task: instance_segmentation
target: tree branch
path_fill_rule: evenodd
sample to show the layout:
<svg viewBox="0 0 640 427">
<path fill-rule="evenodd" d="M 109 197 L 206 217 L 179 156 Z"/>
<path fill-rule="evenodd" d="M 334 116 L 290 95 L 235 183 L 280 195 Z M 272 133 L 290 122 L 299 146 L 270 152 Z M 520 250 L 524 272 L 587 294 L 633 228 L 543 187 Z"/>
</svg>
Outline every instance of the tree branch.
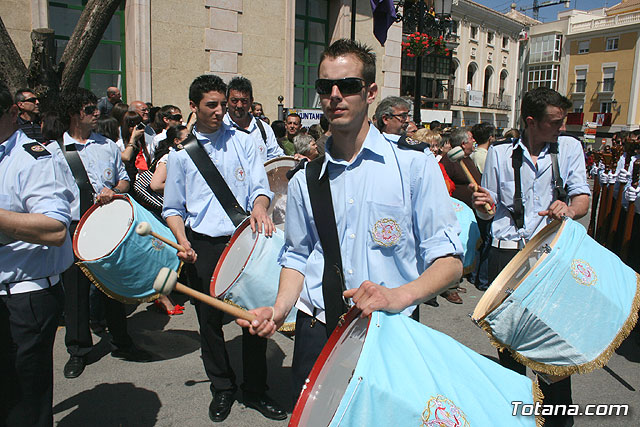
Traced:
<svg viewBox="0 0 640 427">
<path fill-rule="evenodd" d="M 20 87 L 26 86 L 27 82 L 27 69 L 6 29 L 1 17 L 0 18 L 0 75 L 5 81 L 12 93 Z"/>
</svg>

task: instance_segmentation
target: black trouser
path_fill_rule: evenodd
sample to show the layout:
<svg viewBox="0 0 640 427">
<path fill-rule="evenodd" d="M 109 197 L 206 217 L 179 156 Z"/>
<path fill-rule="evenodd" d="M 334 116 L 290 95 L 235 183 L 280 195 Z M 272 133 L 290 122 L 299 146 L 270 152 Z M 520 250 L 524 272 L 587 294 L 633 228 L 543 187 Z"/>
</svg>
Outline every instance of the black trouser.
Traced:
<svg viewBox="0 0 640 427">
<path fill-rule="evenodd" d="M 235 375 L 230 365 L 222 329 L 224 313 L 210 306 L 195 300 L 195 304 L 200 330 L 202 358 L 206 373 L 211 382 L 211 391 L 233 391 L 237 389 Z M 211 278 L 216 265 L 230 237 L 222 237 L 214 238 L 193 232 L 187 228 L 187 237 L 198 256 L 196 264 L 185 264 L 185 270 L 191 287 L 206 294 L 210 294 L 209 290 Z M 262 394 L 267 390 L 267 369 L 266 356 L 267 340 L 249 333 L 247 329 L 243 328 L 242 343 L 243 377 L 243 383 L 241 387 L 244 391 Z"/>
<path fill-rule="evenodd" d="M 53 426 L 52 402 L 53 398 L 53 348 L 55 335 L 64 304 L 64 293 L 62 285 L 58 284 L 46 289 L 0 297 L 0 425 L 13 426 Z"/>
<path fill-rule="evenodd" d="M 84 356 L 90 352 L 93 344 L 89 325 L 90 321 L 90 315 L 89 298 L 91 282 L 75 263 L 79 260 L 75 257 L 74 264 L 62 274 L 65 296 L 65 324 L 66 328 L 65 343 L 68 353 L 72 356 Z M 128 333 L 125 305 L 107 296 L 101 292 L 105 313 L 105 317 L 112 339 L 113 345 L 118 348 L 126 348 L 132 345 L 132 340 Z M 77 223 L 73 222 L 70 231 L 73 236 Z"/>
<path fill-rule="evenodd" d="M 548 384 L 540 378 L 538 382 L 544 397 L 543 405 L 572 405 L 571 380 L 571 376 L 565 379 L 552 384 Z M 489 259 L 489 283 L 493 282 L 497 276 L 518 252 L 516 249 L 499 249 L 491 247 Z M 498 353 L 501 365 L 525 376 L 526 367 L 515 360 L 507 350 Z M 573 416 L 567 415 L 560 415 L 556 416 L 545 416 L 545 427 L 568 427 L 573 425 Z"/>
</svg>

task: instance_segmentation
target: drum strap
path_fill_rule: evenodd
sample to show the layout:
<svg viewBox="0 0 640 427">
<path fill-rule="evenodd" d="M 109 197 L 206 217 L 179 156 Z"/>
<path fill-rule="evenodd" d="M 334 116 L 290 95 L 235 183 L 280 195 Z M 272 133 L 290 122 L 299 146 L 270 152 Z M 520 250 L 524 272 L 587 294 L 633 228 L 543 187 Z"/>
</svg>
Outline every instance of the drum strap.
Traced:
<svg viewBox="0 0 640 427">
<path fill-rule="evenodd" d="M 94 190 L 74 143 L 67 147 L 65 146 L 62 138 L 61 138 L 57 141 L 70 168 L 73 176 L 79 189 L 80 197 L 80 217 L 92 206 Z"/>
<path fill-rule="evenodd" d="M 266 147 L 267 144 L 267 137 L 266 132 L 263 125 L 261 120 L 259 118 L 255 118 L 256 124 L 260 131 L 262 138 Z"/>
<path fill-rule="evenodd" d="M 331 194 L 328 169 L 321 178 L 320 173 L 325 156 L 321 156 L 307 164 L 306 171 L 307 184 L 314 220 L 323 250 L 324 258 L 324 268 L 322 282 L 323 297 L 325 308 L 327 336 L 331 334 L 337 325 L 340 317 L 348 310 L 342 294 L 345 287 L 339 240 Z"/>
<path fill-rule="evenodd" d="M 233 223 L 235 227 L 239 226 L 246 218 L 248 214 L 239 204 L 237 200 L 220 173 L 204 149 L 198 142 L 195 136 L 192 133 L 182 144 L 184 149 L 190 157 L 201 175 L 207 183 L 215 196 Z"/>
</svg>

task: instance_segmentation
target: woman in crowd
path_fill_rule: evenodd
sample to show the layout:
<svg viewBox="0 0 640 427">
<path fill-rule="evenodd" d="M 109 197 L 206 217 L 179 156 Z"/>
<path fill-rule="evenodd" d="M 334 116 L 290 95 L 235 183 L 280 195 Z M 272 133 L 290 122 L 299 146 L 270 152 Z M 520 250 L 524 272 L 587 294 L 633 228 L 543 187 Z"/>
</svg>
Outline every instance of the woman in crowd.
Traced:
<svg viewBox="0 0 640 427">
<path fill-rule="evenodd" d="M 124 149 L 121 154 L 127 172 L 132 183 L 133 183 L 138 172 L 148 170 L 151 160 L 144 136 L 144 125 L 140 116 L 134 112 L 126 112 L 121 123 L 121 129 L 122 139 L 124 143 Z"/>
<path fill-rule="evenodd" d="M 315 159 L 319 155 L 315 140 L 311 135 L 307 134 L 300 134 L 295 136 L 293 140 L 296 152 L 296 158 L 303 157 L 310 161 Z"/>
</svg>

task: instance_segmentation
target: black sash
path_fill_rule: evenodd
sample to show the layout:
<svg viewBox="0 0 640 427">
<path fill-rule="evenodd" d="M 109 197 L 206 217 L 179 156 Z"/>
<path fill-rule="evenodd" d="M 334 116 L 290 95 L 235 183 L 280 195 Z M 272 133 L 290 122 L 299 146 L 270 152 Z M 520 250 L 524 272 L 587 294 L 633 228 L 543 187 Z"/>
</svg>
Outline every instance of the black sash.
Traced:
<svg viewBox="0 0 640 427">
<path fill-rule="evenodd" d="M 90 181 L 85 168 L 76 149 L 75 143 L 71 144 L 67 147 L 65 146 L 62 138 L 57 141 L 70 168 L 73 176 L 79 189 L 80 197 L 80 217 L 92 206 L 93 202 L 94 189 Z"/>
<path fill-rule="evenodd" d="M 241 207 L 222 176 L 204 149 L 198 142 L 195 136 L 192 133 L 182 144 L 184 149 L 190 157 L 201 175 L 210 187 L 215 196 L 235 226 L 236 228 L 249 214 Z"/>
<path fill-rule="evenodd" d="M 310 198 L 313 216 L 324 254 L 324 268 L 322 282 L 323 297 L 325 309 L 327 335 L 331 334 L 338 323 L 339 319 L 348 309 L 342 294 L 345 288 L 338 233 L 331 195 L 328 170 L 320 178 L 320 172 L 325 156 L 321 156 L 307 164 L 306 171 L 307 185 Z"/>
</svg>

